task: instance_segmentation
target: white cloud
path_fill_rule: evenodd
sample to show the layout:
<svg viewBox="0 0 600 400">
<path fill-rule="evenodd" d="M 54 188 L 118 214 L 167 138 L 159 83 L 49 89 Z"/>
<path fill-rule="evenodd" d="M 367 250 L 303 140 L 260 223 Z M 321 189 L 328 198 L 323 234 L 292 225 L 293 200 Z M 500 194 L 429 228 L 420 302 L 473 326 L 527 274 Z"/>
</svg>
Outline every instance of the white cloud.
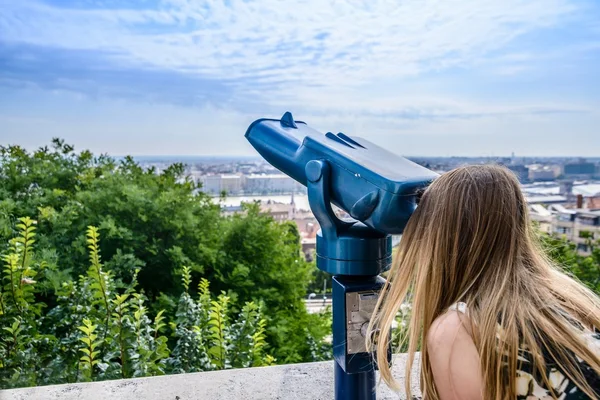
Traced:
<svg viewBox="0 0 600 400">
<path fill-rule="evenodd" d="M 301 118 L 310 118 L 320 128 L 372 132 L 381 136 L 420 132 L 424 135 L 441 135 L 446 132 L 498 134 L 500 127 L 515 130 L 519 126 L 556 131 L 555 120 L 545 114 L 580 113 L 594 114 L 588 121 L 597 121 L 598 97 L 593 104 L 588 99 L 517 93 L 497 99 L 492 91 L 484 96 L 463 92 L 463 88 L 475 85 L 468 76 L 453 86 L 428 80 L 430 76 L 456 70 L 505 79 L 538 73 L 552 63 L 566 59 L 565 54 L 598 51 L 598 23 L 581 24 L 581 30 L 589 29 L 589 39 L 563 45 L 548 43 L 519 46 L 520 41 L 529 35 L 559 28 L 586 16 L 588 4 L 572 0 L 306 0 L 294 2 L 271 0 L 246 1 L 242 0 L 162 0 L 156 7 L 145 9 L 78 9 L 58 7 L 31 0 L 0 0 L 0 43 L 26 44 L 65 50 L 87 50 L 108 56 L 112 62 L 131 68 L 151 68 L 173 71 L 223 83 L 235 93 L 213 109 L 200 114 L 214 123 L 247 120 L 240 104 L 259 107 L 269 113 L 297 109 Z M 580 125 L 580 129 L 590 133 L 592 126 Z M 140 129 L 161 130 L 140 124 Z M 200 121 L 186 113 L 186 119 Z M 503 120 L 511 116 L 510 125 Z M 559 121 L 570 121 L 563 115 Z"/>
<path fill-rule="evenodd" d="M 90 10 L 57 8 L 33 2 L 7 2 L 0 18 L 0 31 L 5 40 L 74 49 L 105 50 L 121 54 L 130 61 L 141 62 L 159 67 L 190 71 L 220 79 L 249 79 L 259 83 L 300 84 L 313 83 L 328 87 L 360 85 L 370 81 L 402 76 L 412 76 L 423 72 L 473 64 L 492 51 L 499 49 L 524 33 L 558 24 L 563 17 L 577 10 L 568 0 L 484 0 L 473 2 L 444 0 L 430 1 L 415 0 L 403 1 L 388 0 L 340 1 L 309 0 L 293 3 L 273 0 L 250 1 L 232 0 L 227 8 L 222 1 L 167 0 L 156 10 Z M 154 30 L 168 33 L 145 33 Z"/>
</svg>

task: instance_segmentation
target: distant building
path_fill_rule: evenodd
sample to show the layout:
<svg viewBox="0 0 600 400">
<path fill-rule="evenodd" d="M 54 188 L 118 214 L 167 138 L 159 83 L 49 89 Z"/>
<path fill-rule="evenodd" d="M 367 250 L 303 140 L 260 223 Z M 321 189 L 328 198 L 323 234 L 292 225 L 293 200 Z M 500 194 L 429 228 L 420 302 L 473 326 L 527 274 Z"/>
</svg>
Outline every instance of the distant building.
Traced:
<svg viewBox="0 0 600 400">
<path fill-rule="evenodd" d="M 235 194 L 239 193 L 242 189 L 243 176 L 237 175 L 221 175 L 221 190 L 229 194 Z"/>
<path fill-rule="evenodd" d="M 292 204 L 276 203 L 269 201 L 260 204 L 260 209 L 262 213 L 268 214 L 273 217 L 276 221 L 282 222 L 281 221 L 291 220 L 295 211 L 295 205 Z"/>
<path fill-rule="evenodd" d="M 219 195 L 223 192 L 231 195 L 240 193 L 242 189 L 243 177 L 244 176 L 232 174 L 219 174 L 215 175 L 209 175 L 201 176 L 199 180 L 202 185 L 202 191 L 212 195 Z"/>
<path fill-rule="evenodd" d="M 600 238 L 600 211 L 594 211 L 580 208 L 574 209 L 568 209 L 561 206 L 554 205 L 549 207 L 556 212 L 552 221 L 552 227 L 551 232 L 563 236 L 568 240 L 576 244 L 579 252 L 583 254 L 589 254 L 591 250 L 589 247 L 589 241 L 593 241 Z"/>
<path fill-rule="evenodd" d="M 245 193 L 269 194 L 280 193 L 292 193 L 300 190 L 301 185 L 291 178 L 283 174 L 255 174 L 246 176 L 243 188 Z"/>
<path fill-rule="evenodd" d="M 561 204 L 528 204 L 530 218 L 540 231 L 551 234 L 555 234 L 563 237 L 577 246 L 577 251 L 583 255 L 587 255 L 591 253 L 590 243 L 600 238 L 600 198 L 598 198 L 598 203 L 591 197 L 585 204 L 583 196 L 579 195 L 574 208 L 568 208 Z M 598 206 L 598 209 L 591 208 Z"/>
<path fill-rule="evenodd" d="M 221 193 L 221 175 L 210 175 L 208 176 L 204 176 L 199 179 L 202 186 L 202 191 L 209 194 L 217 195 Z"/>
<path fill-rule="evenodd" d="M 549 194 L 538 194 L 540 195 L 532 194 L 525 194 L 525 198 L 528 204 L 565 204 L 569 202 L 568 198 L 566 196 Z"/>
<path fill-rule="evenodd" d="M 571 203 L 575 202 L 577 196 L 576 195 L 573 190 L 574 188 L 574 181 L 570 179 L 562 179 L 558 181 L 559 187 L 559 194 L 567 199 L 567 203 Z"/>
<path fill-rule="evenodd" d="M 305 256 L 306 261 L 310 262 L 314 260 L 315 259 L 316 247 L 316 239 L 317 238 L 314 237 L 310 238 L 303 238 L 301 239 L 302 251 Z"/>
<path fill-rule="evenodd" d="M 529 180 L 534 181 L 552 181 L 558 176 L 559 172 L 556 167 L 552 166 L 535 164 L 529 166 L 528 170 L 528 174 Z"/>
<path fill-rule="evenodd" d="M 594 163 L 585 161 L 583 158 L 578 161 L 565 164 L 563 168 L 563 174 L 565 177 L 581 179 L 591 179 L 596 173 L 596 166 Z"/>
<path fill-rule="evenodd" d="M 537 226 L 539 230 L 543 232 L 548 234 L 552 232 L 552 228 L 553 214 L 547 208 L 540 204 L 529 204 L 529 212 L 530 218 Z"/>
<path fill-rule="evenodd" d="M 566 196 L 570 196 L 573 194 L 573 190 L 574 182 L 571 180 L 561 180 L 557 183 L 559 183 L 559 194 Z"/>
<path fill-rule="evenodd" d="M 524 165 L 520 165 L 516 164 L 518 165 L 508 165 L 507 168 L 508 168 L 516 175 L 520 182 L 527 182 L 529 179 L 529 168 Z"/>
<path fill-rule="evenodd" d="M 586 207 L 591 210 L 594 211 L 600 211 L 600 196 L 596 196 L 598 197 L 591 197 L 587 199 L 587 203 Z"/>
<path fill-rule="evenodd" d="M 311 211 L 297 211 L 294 216 L 293 220 L 298 227 L 299 231 L 303 237 L 316 237 L 316 234 L 319 229 L 319 225 L 318 222 Z"/>
<path fill-rule="evenodd" d="M 303 190 L 303 186 L 291 178 L 286 175 L 280 174 L 256 174 L 244 175 L 240 173 L 234 174 L 213 174 L 201 175 L 197 179 L 202 185 L 202 191 L 211 195 L 215 196 L 225 192 L 229 195 L 250 194 L 261 194 L 261 195 L 298 192 Z"/>
</svg>

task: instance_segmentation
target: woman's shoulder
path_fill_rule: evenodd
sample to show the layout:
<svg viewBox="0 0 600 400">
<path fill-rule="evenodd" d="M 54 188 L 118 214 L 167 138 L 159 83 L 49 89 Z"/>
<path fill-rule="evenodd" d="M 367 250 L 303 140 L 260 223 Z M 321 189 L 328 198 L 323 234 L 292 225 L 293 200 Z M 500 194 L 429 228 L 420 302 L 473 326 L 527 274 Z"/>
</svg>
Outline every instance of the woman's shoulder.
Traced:
<svg viewBox="0 0 600 400">
<path fill-rule="evenodd" d="M 463 335 L 466 335 L 472 340 L 471 322 L 466 311 L 466 306 L 462 303 L 458 303 L 451 307 L 443 314 L 437 317 L 432 324 L 427 335 L 428 345 L 436 347 L 441 345 L 446 346 L 451 344 Z"/>
</svg>

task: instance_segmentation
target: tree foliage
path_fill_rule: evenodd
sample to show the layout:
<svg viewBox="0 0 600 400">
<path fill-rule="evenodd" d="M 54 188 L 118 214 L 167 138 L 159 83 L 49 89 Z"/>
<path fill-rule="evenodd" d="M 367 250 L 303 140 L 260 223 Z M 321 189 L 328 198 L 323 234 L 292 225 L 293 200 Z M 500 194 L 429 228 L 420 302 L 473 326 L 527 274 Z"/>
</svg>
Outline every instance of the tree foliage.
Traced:
<svg viewBox="0 0 600 400">
<path fill-rule="evenodd" d="M 563 237 L 556 235 L 551 235 L 541 234 L 540 236 L 542 245 L 549 256 L 568 273 L 576 278 L 595 292 L 600 295 L 600 241 L 594 241 L 591 237 L 586 240 L 590 254 L 585 255 L 578 252 L 576 244 L 568 241 Z"/>
<path fill-rule="evenodd" d="M 177 269 L 180 265 L 189 265 L 198 273 L 204 273 L 204 266 L 213 266 L 217 255 L 221 217 L 217 207 L 184 176 L 182 164 L 175 164 L 159 173 L 152 168 L 144 170 L 130 156 L 118 161 L 107 156 L 94 157 L 88 152 L 75 153 L 73 147 L 55 139 L 52 149 L 42 148 L 31 154 L 17 146 L 0 147 L 0 200 L 1 231 L 5 240 L 11 236 L 10 220 L 23 215 L 35 216 L 39 222 L 40 248 L 56 250 L 62 270 L 71 270 L 75 276 L 85 272 L 86 247 L 84 238 L 80 235 L 90 226 L 96 226 L 103 236 L 102 251 L 117 279 L 126 282 L 130 281 L 134 270 L 142 266 L 138 280 L 148 295 L 153 298 L 161 292 L 176 294 L 180 291 Z"/>
<path fill-rule="evenodd" d="M 329 329 L 324 318 L 306 313 L 302 300 L 310 280 L 311 268 L 302 257 L 296 226 L 282 224 L 261 213 L 256 205 L 248 205 L 245 214 L 229 218 L 222 216 L 218 207 L 184 173 L 184 165 L 175 164 L 161 171 L 141 168 L 130 156 L 118 160 L 105 155 L 95 156 L 87 151 L 77 152 L 62 140 L 55 139 L 50 146 L 29 152 L 18 146 L 0 146 L 0 253 L 3 261 L 0 300 L 0 325 L 7 334 L 0 339 L 0 351 L 11 355 L 2 361 L 1 374 L 20 374 L 9 381 L 14 386 L 41 383 L 138 376 L 168 372 L 195 371 L 273 363 L 312 361 L 330 357 L 327 347 L 320 348 Z M 83 333 L 79 326 L 97 337 L 88 344 L 81 340 Z M 249 347 L 246 337 L 253 337 L 259 347 Z M 240 315 L 253 322 L 244 325 Z M 315 353 L 314 342 L 321 351 Z"/>
<path fill-rule="evenodd" d="M 4 258 L 9 267 L 3 271 L 2 281 L 6 283 L 1 292 L 3 298 L 11 301 L 2 303 L 0 326 L 4 333 L 0 337 L 0 381 L 3 387 L 13 387 L 158 375 L 173 373 L 246 367 L 271 364 L 276 360 L 265 352 L 268 347 L 265 338 L 266 321 L 261 307 L 252 302 L 246 302 L 238 314 L 228 309 L 229 298 L 223 294 L 215 298 L 210 295 L 208 280 L 201 280 L 198 299 L 194 299 L 188 292 L 190 268 L 182 268 L 185 291 L 180 295 L 177 313 L 171 321 L 162 309 L 151 319 L 148 312 L 148 299 L 142 291 L 138 291 L 137 278 L 120 293 L 115 288 L 115 281 L 111 273 L 103 270 L 99 247 L 100 239 L 96 228 L 90 226 L 87 231 L 89 256 L 88 272 L 75 280 L 64 281 L 56 290 L 57 304 L 48 310 L 36 297 L 37 289 L 44 280 L 45 263 L 37 261 L 34 243 L 35 220 L 20 218 L 12 249 Z M 29 278 L 39 276 L 39 282 Z"/>
</svg>

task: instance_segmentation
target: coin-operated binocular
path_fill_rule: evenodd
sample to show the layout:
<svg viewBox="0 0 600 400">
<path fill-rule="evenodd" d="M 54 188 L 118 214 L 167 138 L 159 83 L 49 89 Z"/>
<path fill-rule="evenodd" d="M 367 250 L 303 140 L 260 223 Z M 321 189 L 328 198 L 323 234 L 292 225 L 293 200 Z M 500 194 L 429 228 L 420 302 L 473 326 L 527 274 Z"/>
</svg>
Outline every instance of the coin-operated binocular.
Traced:
<svg viewBox="0 0 600 400">
<path fill-rule="evenodd" d="M 294 120 L 288 111 L 281 119 L 260 119 L 251 124 L 245 136 L 257 151 L 272 165 L 307 187 L 310 207 L 321 227 L 317 235 L 317 267 L 333 275 L 333 350 L 335 361 L 335 399 L 340 400 L 356 400 L 375 399 L 375 368 L 373 354 L 366 351 L 365 340 L 366 331 L 385 280 L 378 275 L 389 268 L 392 257 L 391 234 L 401 234 L 408 220 L 417 206 L 417 193 L 439 175 L 364 139 L 343 134 L 321 133 L 309 127 L 306 123 Z M 348 213 L 352 220 L 338 218 L 332 208 L 331 203 Z"/>
</svg>

